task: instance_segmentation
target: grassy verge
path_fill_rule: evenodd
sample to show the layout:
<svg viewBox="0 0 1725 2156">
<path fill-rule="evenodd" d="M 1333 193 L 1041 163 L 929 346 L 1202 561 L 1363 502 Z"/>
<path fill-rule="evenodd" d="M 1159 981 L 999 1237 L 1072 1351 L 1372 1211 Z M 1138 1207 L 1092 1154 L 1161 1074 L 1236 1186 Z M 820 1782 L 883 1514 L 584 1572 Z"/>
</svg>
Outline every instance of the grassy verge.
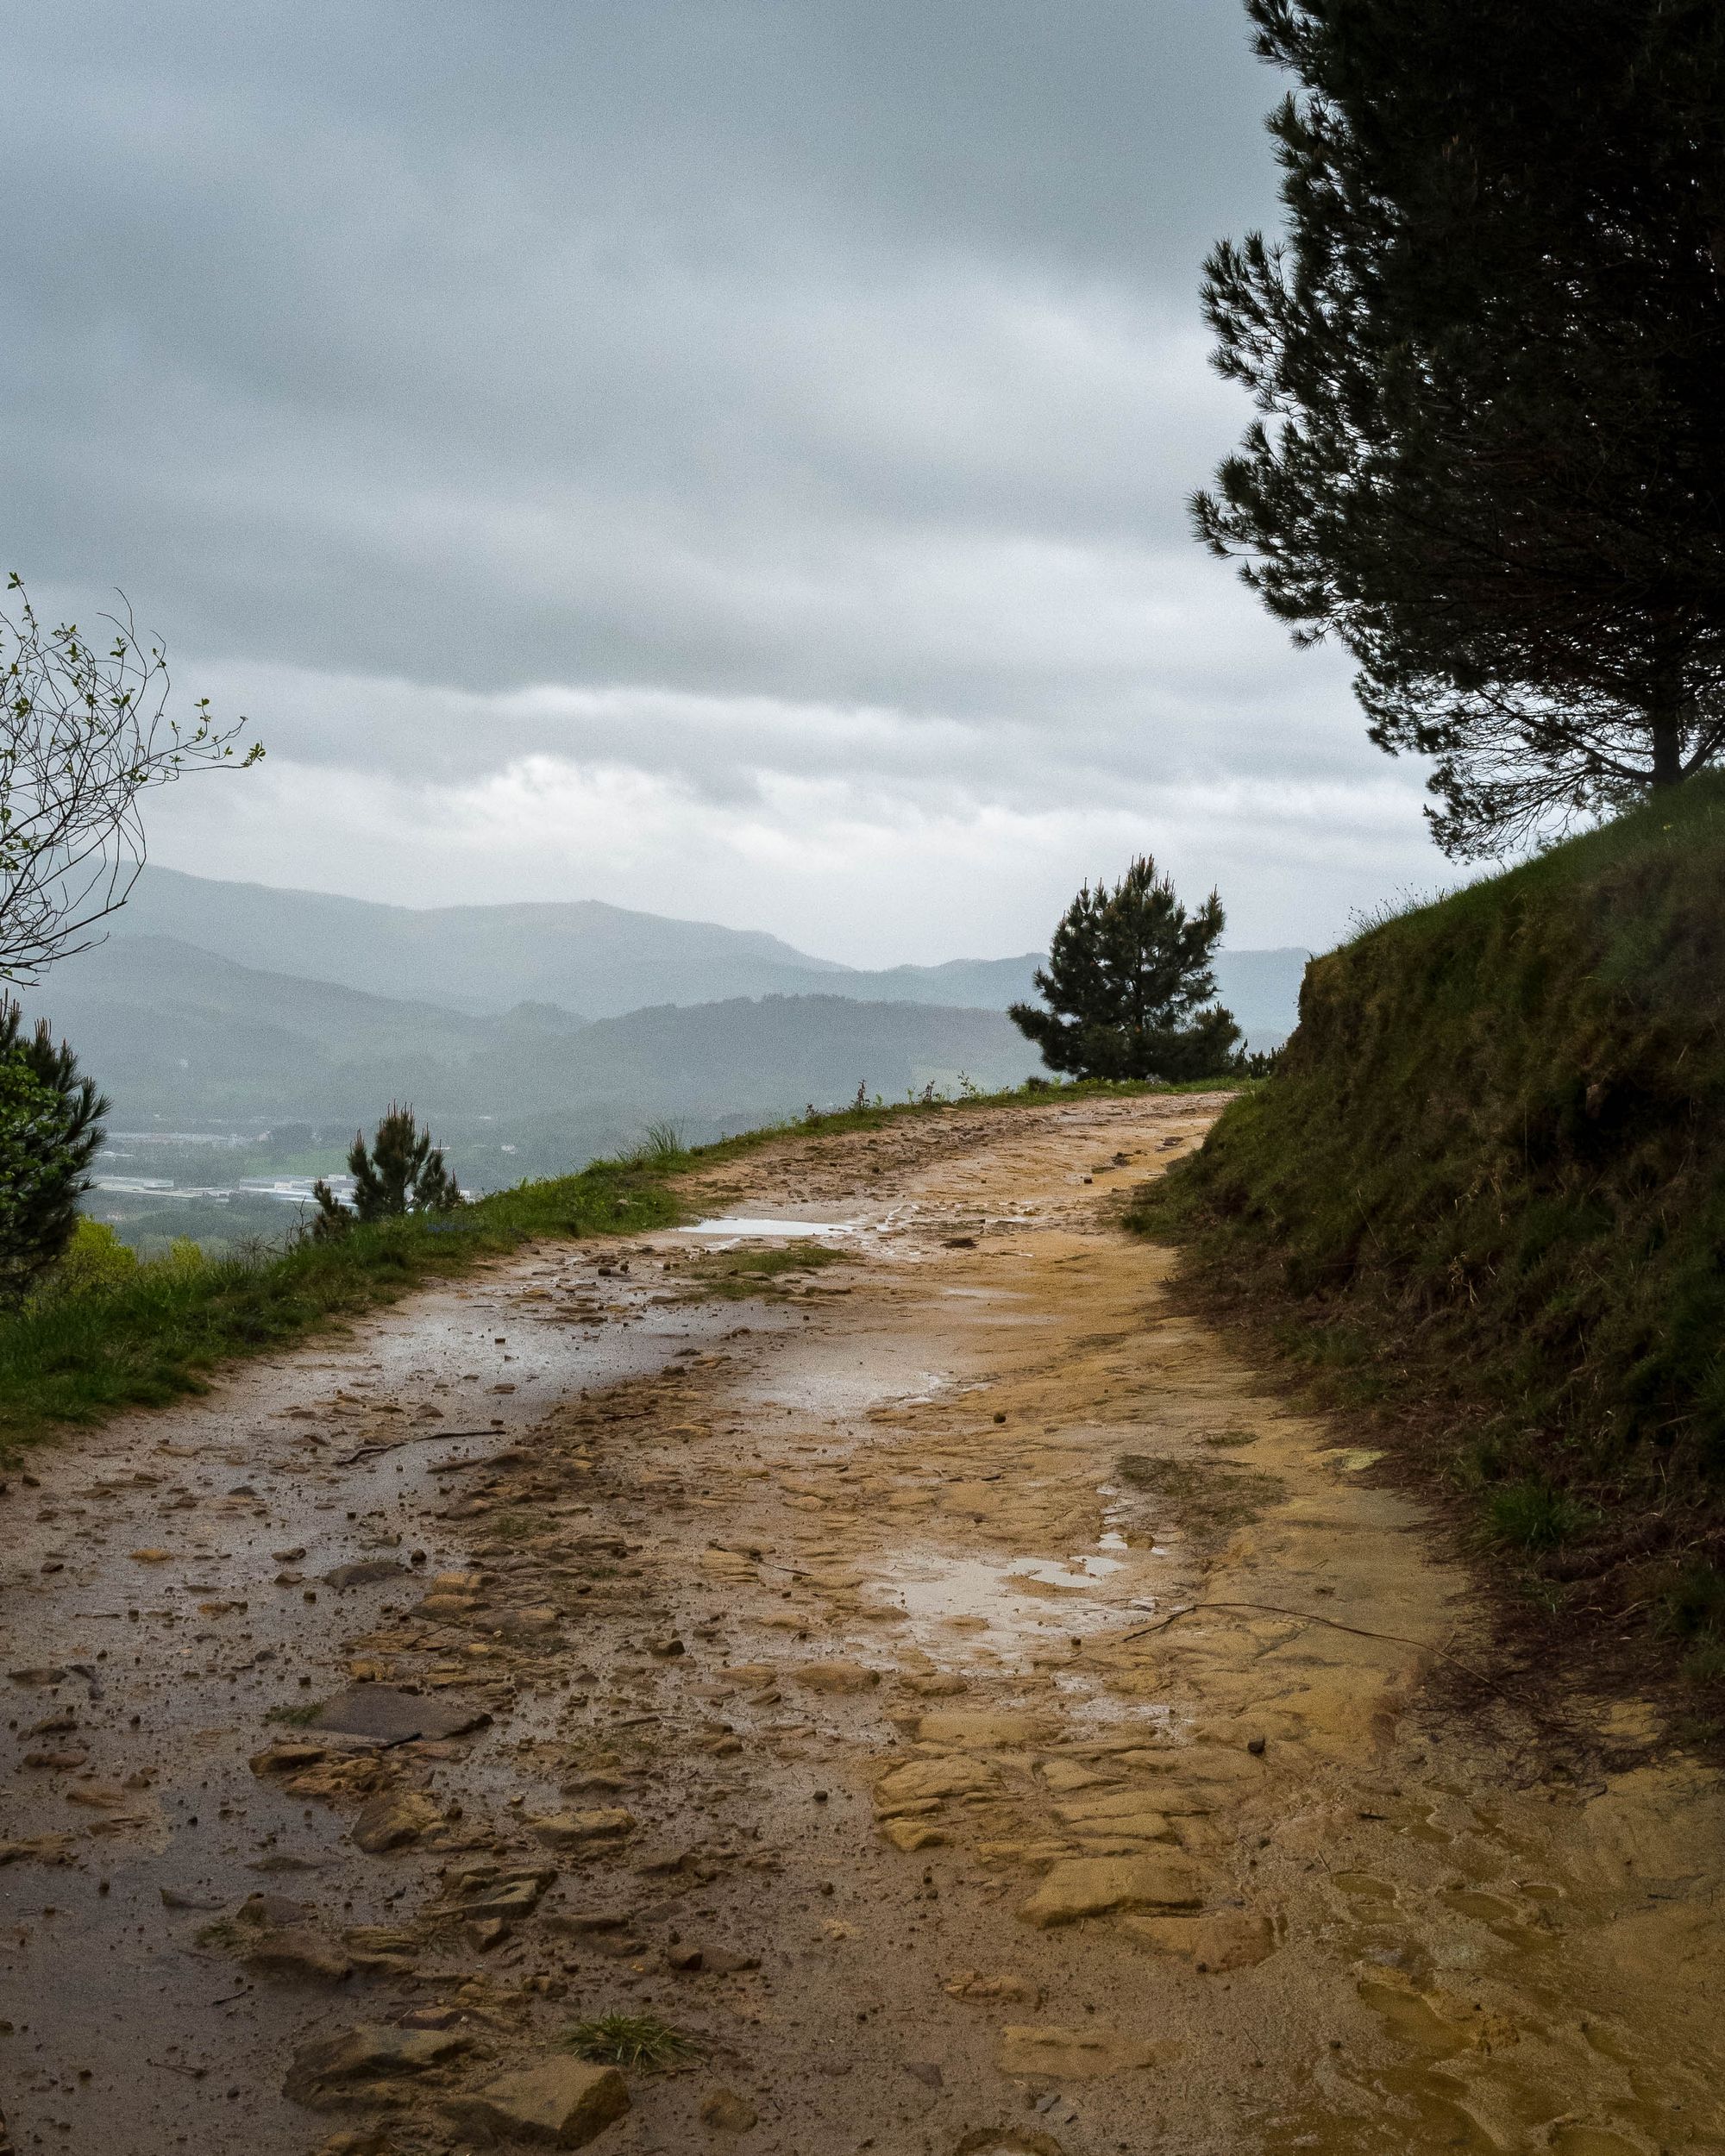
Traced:
<svg viewBox="0 0 1725 2156">
<path fill-rule="evenodd" d="M 0 1459 L 47 1437 L 58 1426 L 92 1423 L 124 1407 L 163 1404 L 177 1395 L 203 1390 L 210 1370 L 386 1304 L 412 1288 L 455 1275 L 537 1238 L 639 1233 L 679 1217 L 662 1169 L 640 1160 L 596 1165 L 577 1175 L 491 1195 L 449 1217 L 403 1219 L 356 1229 L 338 1243 L 307 1244 L 256 1258 L 179 1257 L 139 1264 L 129 1276 L 88 1292 L 53 1297 L 0 1322 Z"/>
<path fill-rule="evenodd" d="M 417 1287 L 455 1275 L 534 1239 L 639 1235 L 687 1217 L 674 1185 L 681 1175 L 744 1157 L 778 1138 L 873 1131 L 901 1120 L 962 1115 L 968 1107 L 1038 1106 L 1064 1100 L 1205 1090 L 1097 1083 L 1045 1086 L 954 1101 L 873 1102 L 686 1150 L 665 1125 L 628 1159 L 597 1163 L 575 1175 L 525 1183 L 437 1219 L 409 1219 L 356 1229 L 342 1240 L 245 1257 L 200 1259 L 193 1249 L 140 1264 L 119 1277 L 0 1319 L 0 1465 L 66 1426 L 91 1425 L 124 1407 L 160 1404 L 204 1388 L 214 1369 L 361 1315 Z M 739 1293 L 756 1281 L 823 1261 L 806 1253 L 763 1253 L 737 1261 Z"/>
<path fill-rule="evenodd" d="M 1373 1414 L 1402 1457 L 1420 1460 L 1454 1493 L 1481 1546 L 1497 1554 L 1558 1655 L 1594 1654 L 1632 1634 L 1644 1670 L 1667 1658 L 1708 1685 L 1725 1676 L 1725 781 L 1705 779 L 1510 872 L 1379 924 L 1308 969 L 1299 1029 L 1276 1074 L 1229 1107 L 1200 1151 L 1134 1206 L 1132 1224 L 1186 1244 L 1182 1276 L 1204 1307 L 1276 1345 L 1318 1401 Z"/>
</svg>

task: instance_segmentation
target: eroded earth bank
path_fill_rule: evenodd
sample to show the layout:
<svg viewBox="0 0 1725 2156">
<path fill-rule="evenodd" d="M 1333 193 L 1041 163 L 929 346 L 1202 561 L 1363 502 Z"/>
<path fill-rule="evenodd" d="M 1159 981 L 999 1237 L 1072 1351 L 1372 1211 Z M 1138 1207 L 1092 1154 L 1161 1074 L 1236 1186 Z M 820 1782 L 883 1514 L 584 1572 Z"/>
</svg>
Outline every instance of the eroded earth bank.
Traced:
<svg viewBox="0 0 1725 2156">
<path fill-rule="evenodd" d="M 122 2156 L 457 2152 L 558 2138 L 622 2156 L 911 2152 L 1616 2152 L 1723 2148 L 1720 1791 L 1639 1708 L 1570 1701 L 1565 1720 L 1496 1683 L 1466 1571 L 1371 1458 L 1297 1413 L 1165 1299 L 1170 1258 L 1113 1226 L 1114 1196 L 1198 1139 L 1216 1102 L 1176 1099 L 956 1112 L 846 1139 L 789 1140 L 695 1188 L 707 1213 L 850 1225 L 834 1264 L 750 1275 L 748 1252 L 810 1246 L 668 1232 L 630 1247 L 550 1246 L 318 1345 L 241 1371 L 206 1398 L 42 1451 L 0 1500 L 7 1709 L 0 2066 L 13 2145 Z M 583 2062 L 571 2032 L 591 2022 L 661 2044 L 658 2065 Z"/>
</svg>

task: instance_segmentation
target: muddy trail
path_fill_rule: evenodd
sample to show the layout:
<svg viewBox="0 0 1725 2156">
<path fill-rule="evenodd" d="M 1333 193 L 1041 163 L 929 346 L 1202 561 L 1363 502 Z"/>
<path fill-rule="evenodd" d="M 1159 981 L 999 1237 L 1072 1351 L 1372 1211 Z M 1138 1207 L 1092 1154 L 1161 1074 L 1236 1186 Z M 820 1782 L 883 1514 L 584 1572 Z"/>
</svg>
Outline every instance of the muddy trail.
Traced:
<svg viewBox="0 0 1725 2156">
<path fill-rule="evenodd" d="M 1117 1194 L 1195 1142 L 1218 1103 L 1187 1098 L 956 1112 L 844 1139 L 788 1140 L 693 1188 L 708 1216 L 844 1228 L 843 1235 L 666 1232 L 633 1246 L 544 1246 L 355 1330 L 233 1375 L 206 1397 L 45 1450 L 0 1498 L 5 1732 L 0 2059 L 12 2146 L 122 2156 L 425 2156 L 518 2145 L 798 2155 L 1558 2150 L 1569 2156 L 1724 2148 L 1721 1789 L 1640 1707 L 1571 1700 L 1565 1725 L 1496 1682 L 1468 1576 L 1412 1500 L 1169 1304 L 1170 1258 L 1113 1225 Z"/>
</svg>

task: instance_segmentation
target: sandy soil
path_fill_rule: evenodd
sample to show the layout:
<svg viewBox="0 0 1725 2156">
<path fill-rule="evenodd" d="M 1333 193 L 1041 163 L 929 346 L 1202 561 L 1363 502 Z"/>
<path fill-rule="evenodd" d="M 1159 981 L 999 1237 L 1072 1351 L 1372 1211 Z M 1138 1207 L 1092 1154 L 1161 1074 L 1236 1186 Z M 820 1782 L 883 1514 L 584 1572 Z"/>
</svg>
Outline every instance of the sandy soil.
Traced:
<svg viewBox="0 0 1725 2156">
<path fill-rule="evenodd" d="M 1167 1304 L 1168 1257 L 1118 1232 L 1113 1197 L 1195 1141 L 1215 1104 L 1187 1099 L 954 1114 L 849 1140 L 788 1141 L 702 1190 L 711 1212 L 850 1224 L 844 1263 L 723 1300 L 699 1254 L 725 1238 L 663 1233 L 629 1250 L 550 1246 L 317 1347 L 239 1372 L 207 1398 L 67 1441 L 0 1496 L 6 1684 L 0 2054 L 13 2145 L 122 2155 L 476 2151 L 536 2131 L 627 2156 L 950 2153 L 1562 2151 L 1562 2156 L 1722 2148 L 1722 1792 L 1638 1707 L 1571 1702 L 1567 1734 L 1492 1683 L 1466 1576 L 1413 1502 Z M 609 2013 L 662 2021 L 693 2046 L 664 2071 L 576 2074 L 566 2034 Z"/>
</svg>

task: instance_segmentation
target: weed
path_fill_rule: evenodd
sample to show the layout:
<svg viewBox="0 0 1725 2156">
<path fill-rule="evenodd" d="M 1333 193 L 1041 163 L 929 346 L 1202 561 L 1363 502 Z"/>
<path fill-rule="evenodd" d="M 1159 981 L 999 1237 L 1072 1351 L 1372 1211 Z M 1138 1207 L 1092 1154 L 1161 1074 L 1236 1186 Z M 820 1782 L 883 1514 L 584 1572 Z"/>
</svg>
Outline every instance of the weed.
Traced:
<svg viewBox="0 0 1725 2156">
<path fill-rule="evenodd" d="M 1485 1529 L 1493 1539 L 1511 1547 L 1534 1552 L 1556 1549 L 1576 1538 L 1596 1522 L 1597 1514 L 1567 1493 L 1538 1480 L 1527 1480 L 1496 1489 L 1486 1501 Z"/>
<path fill-rule="evenodd" d="M 599 2018 L 577 2023 L 568 2030 L 564 2041 L 579 2057 L 597 2063 L 660 2071 L 696 2053 L 699 2048 L 693 2040 L 652 2015 L 611 2013 Z"/>
<path fill-rule="evenodd" d="M 1667 1634 L 1689 1640 L 1710 1633 L 1725 1638 L 1725 1573 L 1701 1558 L 1691 1559 L 1669 1576 L 1656 1592 L 1660 1628 Z"/>
<path fill-rule="evenodd" d="M 292 1705 L 279 1704 L 268 1709 L 264 1717 L 266 1722 L 295 1727 L 304 1727 L 311 1724 L 322 1712 L 324 1702 L 317 1702 Z"/>
</svg>

